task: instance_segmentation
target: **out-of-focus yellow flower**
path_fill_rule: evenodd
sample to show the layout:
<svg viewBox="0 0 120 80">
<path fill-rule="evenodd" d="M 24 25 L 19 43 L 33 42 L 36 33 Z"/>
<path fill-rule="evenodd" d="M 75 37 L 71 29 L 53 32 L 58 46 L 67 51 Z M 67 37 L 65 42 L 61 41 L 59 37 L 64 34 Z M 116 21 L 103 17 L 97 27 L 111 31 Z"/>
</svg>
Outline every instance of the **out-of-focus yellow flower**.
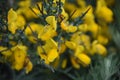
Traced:
<svg viewBox="0 0 120 80">
<path fill-rule="evenodd" d="M 102 35 L 98 35 L 97 39 L 99 43 L 100 43 L 104 45 L 106 45 L 108 42 L 109 41 L 108 38 Z"/>
<path fill-rule="evenodd" d="M 17 13 L 12 9 L 11 8 L 8 12 L 8 27 L 9 31 L 10 31 L 14 34 L 17 28 L 15 21 L 17 20 Z"/>
<path fill-rule="evenodd" d="M 107 23 L 109 23 L 113 21 L 113 12 L 105 5 L 105 1 L 103 0 L 98 0 L 97 3 L 96 14 L 97 18 L 104 22 L 105 21 Z M 106 12 L 107 12 L 107 13 L 106 14 Z"/>
<path fill-rule="evenodd" d="M 9 32 L 10 30 L 13 35 L 15 33 L 17 29 L 23 29 L 25 24 L 26 24 L 26 22 L 23 16 L 22 15 L 18 15 L 13 9 L 10 9 L 8 13 L 8 26 Z"/>
<path fill-rule="evenodd" d="M 25 65 L 26 72 L 27 74 L 32 70 L 33 66 L 32 62 L 28 59 L 30 58 L 26 58 L 25 62 L 24 66 Z"/>
<path fill-rule="evenodd" d="M 95 16 L 94 18 L 93 7 L 91 6 L 87 6 L 90 8 L 88 12 L 87 11 L 87 15 L 86 13 L 84 17 L 83 16 L 84 24 L 85 24 L 89 25 L 95 22 L 94 20 Z"/>
<path fill-rule="evenodd" d="M 44 46 L 43 47 L 46 53 L 48 53 L 51 49 L 55 48 L 53 49 L 56 49 L 58 48 L 58 45 L 52 38 L 48 40 L 47 39 Z"/>
<path fill-rule="evenodd" d="M 24 1 L 21 1 L 17 4 L 21 7 L 30 7 L 31 3 L 31 0 L 22 0 Z"/>
<path fill-rule="evenodd" d="M 91 59 L 85 54 L 83 53 L 81 53 L 76 56 L 78 58 L 78 62 L 80 62 L 83 66 L 87 66 L 91 63 Z"/>
<path fill-rule="evenodd" d="M 12 53 L 10 50 L 7 50 L 7 47 L 0 46 L 0 51 L 3 51 L 3 52 L 0 53 L 2 54 L 6 57 L 8 57 L 13 54 Z M 4 51 L 4 50 L 5 50 L 6 51 Z"/>
<path fill-rule="evenodd" d="M 46 64 L 50 64 L 49 63 L 54 61 L 58 56 L 59 54 L 57 50 L 57 43 L 52 39 L 50 39 L 46 41 L 45 44 L 46 45 L 40 46 L 39 45 L 37 49 L 39 54 L 42 60 L 43 59 L 44 59 Z"/>
<path fill-rule="evenodd" d="M 16 22 L 15 22 L 17 27 L 20 29 L 24 29 L 24 27 L 26 23 L 25 19 L 22 15 L 18 15 Z"/>
<path fill-rule="evenodd" d="M 58 53 L 56 49 L 52 49 L 47 53 L 43 53 L 42 48 L 40 47 L 38 47 L 38 52 L 42 60 L 43 59 L 44 60 L 46 64 L 50 64 L 49 63 L 54 61 L 58 56 Z"/>
<path fill-rule="evenodd" d="M 88 30 L 88 25 L 86 24 L 82 24 L 78 26 L 78 30 L 83 32 L 87 32 Z"/>
<path fill-rule="evenodd" d="M 77 26 L 75 26 L 67 24 L 67 22 L 62 21 L 60 26 L 62 30 L 63 30 L 69 33 L 69 32 L 73 33 L 77 31 Z"/>
<path fill-rule="evenodd" d="M 60 44 L 59 48 L 58 46 L 59 54 L 60 54 L 64 53 L 66 49 L 66 48 L 65 44 Z"/>
<path fill-rule="evenodd" d="M 74 4 L 66 2 L 64 6 L 64 9 L 68 11 L 70 13 L 76 9 L 77 8 Z"/>
<path fill-rule="evenodd" d="M 11 23 L 16 21 L 17 19 L 17 13 L 11 8 L 8 12 L 8 24 L 12 24 Z"/>
<path fill-rule="evenodd" d="M 83 53 L 85 49 L 83 45 L 78 45 L 75 50 L 74 56 L 75 55 L 76 56 L 81 53 Z"/>
<path fill-rule="evenodd" d="M 55 30 L 57 29 L 57 23 L 55 19 L 55 16 L 48 16 L 46 19 L 47 23 Z"/>
<path fill-rule="evenodd" d="M 68 18 L 68 15 L 65 11 L 63 7 L 62 10 L 61 15 L 65 16 L 64 17 L 65 22 Z"/>
<path fill-rule="evenodd" d="M 40 33 L 39 31 L 38 38 L 44 41 L 48 40 L 53 37 L 57 35 L 56 31 L 50 26 L 48 25 L 49 26 L 45 26 L 41 31 Z"/>
<path fill-rule="evenodd" d="M 95 53 L 105 56 L 107 53 L 107 49 L 101 44 L 96 41 L 95 40 L 92 44 L 92 49 L 91 50 L 92 54 L 96 54 Z"/>
<path fill-rule="evenodd" d="M 69 48 L 73 50 L 76 48 L 76 44 L 74 42 L 70 41 L 65 41 L 65 45 Z"/>
<path fill-rule="evenodd" d="M 62 29 L 66 31 L 68 28 L 68 26 L 63 20 L 60 25 L 61 29 Z"/>
<path fill-rule="evenodd" d="M 61 68 L 62 66 L 63 70 L 67 65 L 67 59 L 64 59 L 62 62 Z"/>
<path fill-rule="evenodd" d="M 70 59 L 73 67 L 77 69 L 79 69 L 80 68 L 80 64 L 78 63 L 74 57 L 75 56 L 71 56 Z"/>
<path fill-rule="evenodd" d="M 79 45 L 83 45 L 86 49 L 90 49 L 90 37 L 87 35 L 82 33 L 76 32 L 78 33 L 74 33 L 71 38 L 71 42 L 72 41 Z"/>
<path fill-rule="evenodd" d="M 12 58 L 13 57 L 12 67 L 17 70 L 19 70 L 17 71 L 21 70 L 24 66 L 25 59 L 27 55 L 27 50 L 26 46 L 20 45 L 18 45 L 12 48 L 13 56 L 10 57 Z"/>
<path fill-rule="evenodd" d="M 53 62 L 58 56 L 58 54 L 57 49 L 51 49 L 48 53 L 47 58 L 49 62 Z"/>
<path fill-rule="evenodd" d="M 99 25 L 94 22 L 94 23 L 89 24 L 88 27 L 88 31 L 90 31 L 91 32 L 93 37 L 96 38 L 98 34 L 100 29 Z"/>
<path fill-rule="evenodd" d="M 43 59 L 45 63 L 48 64 L 50 63 L 47 58 L 47 54 L 43 52 L 43 50 L 41 46 L 38 46 L 37 49 L 39 55 L 42 61 Z"/>
<path fill-rule="evenodd" d="M 30 23 L 30 27 L 27 26 L 26 30 L 25 28 L 25 34 L 28 35 L 33 35 L 32 32 L 32 31 L 38 34 L 40 31 L 41 33 L 41 29 L 42 30 L 44 26 L 40 24 L 32 23 Z M 31 28 L 31 29 L 30 30 L 30 28 Z"/>
<path fill-rule="evenodd" d="M 80 0 L 76 0 L 78 5 L 83 8 L 86 7 L 86 1 L 84 0 L 78 1 Z"/>
<path fill-rule="evenodd" d="M 72 33 L 77 31 L 77 26 L 74 26 L 70 25 L 69 27 L 68 25 L 68 29 L 67 32 L 71 32 Z"/>
</svg>

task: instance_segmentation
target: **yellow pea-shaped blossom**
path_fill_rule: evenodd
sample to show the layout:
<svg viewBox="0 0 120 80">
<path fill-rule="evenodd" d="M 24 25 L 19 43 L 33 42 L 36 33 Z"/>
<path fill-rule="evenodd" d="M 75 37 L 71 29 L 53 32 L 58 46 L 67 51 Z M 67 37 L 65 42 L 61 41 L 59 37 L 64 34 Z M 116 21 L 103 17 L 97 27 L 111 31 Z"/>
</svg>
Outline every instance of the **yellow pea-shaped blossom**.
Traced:
<svg viewBox="0 0 120 80">
<path fill-rule="evenodd" d="M 28 59 L 30 58 L 26 58 L 25 62 L 24 66 L 25 64 L 26 73 L 28 73 L 32 70 L 33 66 L 32 62 Z"/>
<path fill-rule="evenodd" d="M 93 50 L 93 55 L 95 53 L 105 56 L 107 54 L 107 50 L 106 49 L 103 45 L 99 44 L 95 44 L 97 45 L 93 45 L 92 52 Z"/>
<path fill-rule="evenodd" d="M 17 13 L 11 8 L 8 12 L 8 24 L 10 24 L 15 21 L 17 20 Z"/>
<path fill-rule="evenodd" d="M 104 45 L 106 45 L 108 42 L 109 41 L 108 38 L 102 35 L 99 35 L 97 38 L 98 42 Z"/>
<path fill-rule="evenodd" d="M 68 28 L 68 25 L 64 22 L 62 21 L 60 25 L 61 29 L 65 30 L 65 32 Z"/>
<path fill-rule="evenodd" d="M 80 67 L 80 65 L 81 64 L 77 63 L 76 59 L 72 56 L 71 55 L 70 59 L 73 67 L 77 69 L 81 68 Z"/>
<path fill-rule="evenodd" d="M 74 42 L 70 41 L 66 41 L 65 44 L 67 47 L 73 50 L 76 48 L 76 44 Z"/>
<path fill-rule="evenodd" d="M 82 53 L 81 53 L 76 56 L 81 64 L 84 66 L 88 66 L 91 62 L 91 60 L 86 54 Z"/>
<path fill-rule="evenodd" d="M 48 58 L 47 58 L 49 62 L 53 62 L 58 56 L 58 54 L 57 49 L 51 49 L 48 53 Z"/>
<path fill-rule="evenodd" d="M 14 47 L 13 46 L 12 50 L 14 54 L 13 55 L 14 61 L 12 63 L 14 64 L 12 65 L 14 69 L 19 70 L 21 70 L 23 68 L 25 59 L 27 55 L 26 50 L 28 49 L 26 47 L 21 45 L 18 45 Z"/>
<path fill-rule="evenodd" d="M 104 21 L 108 23 L 109 23 L 113 21 L 113 14 L 112 10 L 109 9 L 106 5 L 105 1 L 103 0 L 98 0 L 97 3 L 97 7 L 95 12 L 98 19 L 99 17 L 99 19 Z"/>
<path fill-rule="evenodd" d="M 74 55 L 76 56 L 84 51 L 85 49 L 83 45 L 79 45 L 75 48 L 75 52 Z"/>
<path fill-rule="evenodd" d="M 55 20 L 55 16 L 49 16 L 45 19 L 49 25 L 50 25 L 55 31 L 57 27 L 56 23 L 57 25 L 57 21 Z"/>
<path fill-rule="evenodd" d="M 69 26 L 67 32 L 72 32 L 72 33 L 76 31 L 77 31 L 77 27 L 75 26 Z"/>
<path fill-rule="evenodd" d="M 0 53 L 6 57 L 8 57 L 13 54 L 12 53 L 10 50 L 7 50 L 7 47 L 0 46 L 0 51 L 3 51 L 3 52 Z M 4 51 L 4 50 L 5 50 L 6 51 Z"/>
</svg>

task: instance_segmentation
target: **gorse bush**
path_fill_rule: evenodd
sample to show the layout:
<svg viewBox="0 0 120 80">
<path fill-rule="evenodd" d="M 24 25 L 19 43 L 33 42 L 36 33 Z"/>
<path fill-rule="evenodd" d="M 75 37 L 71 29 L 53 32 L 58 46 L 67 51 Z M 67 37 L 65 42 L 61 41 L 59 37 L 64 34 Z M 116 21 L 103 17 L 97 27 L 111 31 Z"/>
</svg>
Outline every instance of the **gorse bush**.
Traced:
<svg viewBox="0 0 120 80">
<path fill-rule="evenodd" d="M 94 0 L 90 1 L 84 0 L 19 0 L 21 1 L 17 0 L 16 1 L 12 0 L 7 3 L 8 4 L 9 4 L 8 8 L 1 10 L 0 19 L 0 61 L 2 66 L 4 64 L 11 69 L 14 79 L 9 79 L 12 80 L 20 80 L 18 79 L 27 80 L 35 80 L 44 79 L 41 77 L 42 78 L 38 77 L 33 78 L 32 74 L 33 74 L 37 71 L 38 67 L 37 68 L 38 65 L 40 70 L 42 71 L 35 74 L 40 74 L 42 77 L 41 73 L 45 74 L 46 69 L 44 71 L 44 67 L 45 67 L 51 70 L 56 73 L 56 75 L 60 75 L 58 74 L 61 73 L 67 76 L 72 79 L 76 80 L 79 78 L 76 78 L 70 74 L 69 73 L 70 70 L 71 72 L 75 70 L 81 71 L 86 69 L 87 70 L 85 73 L 87 77 L 87 72 L 90 67 L 89 65 L 96 63 L 93 57 L 97 55 L 99 55 L 105 58 L 107 58 L 109 51 L 115 49 L 111 44 L 112 40 L 112 36 L 110 34 L 109 29 L 109 25 L 114 22 L 114 17 L 113 19 L 114 14 L 111 8 L 110 7 L 114 6 L 115 2 L 114 0 L 109 1 L 107 0 Z M 7 15 L 2 11 L 6 10 Z M 55 73 L 54 76 L 50 79 L 55 79 Z M 80 79 L 85 80 L 83 77 Z M 4 7 L 4 5 L 0 6 Z M 46 73 L 47 74 L 49 74 L 49 72 Z M 68 78 L 64 79 L 68 80 Z M 4 15 L 5 17 L 2 16 Z"/>
</svg>

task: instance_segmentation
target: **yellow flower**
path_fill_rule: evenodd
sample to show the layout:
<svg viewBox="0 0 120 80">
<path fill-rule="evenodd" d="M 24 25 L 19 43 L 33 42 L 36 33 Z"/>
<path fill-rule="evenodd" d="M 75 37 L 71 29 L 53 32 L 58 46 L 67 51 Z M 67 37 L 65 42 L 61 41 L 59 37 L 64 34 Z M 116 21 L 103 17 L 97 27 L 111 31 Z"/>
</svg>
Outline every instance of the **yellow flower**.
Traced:
<svg viewBox="0 0 120 80">
<path fill-rule="evenodd" d="M 47 53 L 52 49 L 57 49 L 58 48 L 58 44 L 51 38 L 51 39 L 45 41 L 45 45 L 43 47 L 46 53 Z"/>
<path fill-rule="evenodd" d="M 13 56 L 10 57 L 14 59 L 12 63 L 12 67 L 17 70 L 21 70 L 24 66 L 24 62 L 27 55 L 26 50 L 27 52 L 27 48 L 25 46 L 21 45 L 18 45 L 12 48 Z"/>
<path fill-rule="evenodd" d="M 9 31 L 10 31 L 14 34 L 17 28 L 16 23 L 15 23 L 17 19 L 17 13 L 12 9 L 11 8 L 8 12 L 8 27 Z"/>
<path fill-rule="evenodd" d="M 11 23 L 16 21 L 17 19 L 17 13 L 11 8 L 8 12 L 8 24 L 12 24 Z"/>
<path fill-rule="evenodd" d="M 25 62 L 24 66 L 25 65 L 26 72 L 27 74 L 32 70 L 33 66 L 32 62 L 28 59 L 30 58 L 26 58 Z"/>
<path fill-rule="evenodd" d="M 65 44 L 60 44 L 60 47 L 58 47 L 59 53 L 61 54 L 65 52 L 66 48 Z"/>
<path fill-rule="evenodd" d="M 102 35 L 98 35 L 97 39 L 99 43 L 100 43 L 104 45 L 106 45 L 108 42 L 109 41 L 108 38 Z"/>
<path fill-rule="evenodd" d="M 104 0 L 100 0 L 98 1 L 97 2 L 96 14 L 97 18 L 98 18 L 102 21 L 104 21 L 108 23 L 112 22 L 113 20 L 113 14 L 112 10 L 109 9 L 106 5 Z"/>
<path fill-rule="evenodd" d="M 36 23 L 33 23 L 34 22 L 30 23 L 30 27 L 27 26 L 27 28 L 25 29 L 25 33 L 26 35 L 34 35 L 32 34 L 32 31 L 35 32 L 38 34 L 39 32 L 41 32 L 44 26 L 43 25 L 37 24 Z M 30 29 L 30 28 L 32 28 Z M 31 30 L 32 29 L 32 31 Z"/>
<path fill-rule="evenodd" d="M 91 48 L 92 54 L 98 53 L 96 54 L 99 54 L 105 56 L 107 54 L 107 50 L 106 49 L 102 44 L 98 43 L 96 42 L 98 41 L 94 41 L 92 44 L 92 50 Z"/>
<path fill-rule="evenodd" d="M 40 33 L 39 31 L 38 38 L 44 41 L 48 40 L 53 37 L 57 35 L 57 32 L 49 26 L 45 26 L 41 31 Z"/>
<path fill-rule="evenodd" d="M 91 63 L 91 59 L 85 54 L 83 53 L 81 53 L 76 56 L 78 58 L 78 62 L 80 62 L 83 66 L 87 66 Z"/>
<path fill-rule="evenodd" d="M 81 53 L 83 53 L 83 52 L 85 49 L 83 45 L 78 45 L 75 50 L 74 56 L 75 55 L 76 56 Z"/>
<path fill-rule="evenodd" d="M 65 16 L 64 17 L 65 22 L 68 18 L 68 15 L 65 11 L 63 7 L 62 10 L 61 15 Z"/>
<path fill-rule="evenodd" d="M 16 23 L 15 21 L 16 25 L 16 27 L 17 25 L 19 29 L 24 29 L 24 27 L 26 23 L 25 19 L 22 15 L 18 15 L 17 18 Z"/>
<path fill-rule="evenodd" d="M 21 1 L 17 4 L 21 7 L 30 7 L 31 3 L 31 0 L 23 0 L 25 1 Z"/>
<path fill-rule="evenodd" d="M 90 9 L 89 10 L 85 16 L 83 17 L 84 23 L 85 25 L 86 23 L 89 27 L 90 24 L 95 22 L 94 18 L 95 18 L 93 11 L 93 7 L 91 6 L 89 6 Z"/>
<path fill-rule="evenodd" d="M 57 49 L 51 49 L 48 53 L 47 58 L 49 62 L 53 62 L 58 56 L 58 54 Z"/>
<path fill-rule="evenodd" d="M 87 32 L 88 30 L 88 25 L 86 24 L 81 24 L 78 26 L 78 30 L 83 32 Z"/>
<path fill-rule="evenodd" d="M 57 51 L 57 43 L 52 39 L 50 39 L 46 41 L 45 44 L 46 45 L 40 46 L 37 47 L 38 53 L 40 55 L 41 59 L 45 60 L 45 63 L 48 64 L 51 62 L 52 62 L 58 57 L 59 53 Z"/>
<path fill-rule="evenodd" d="M 42 48 L 40 47 L 42 46 L 38 46 L 37 49 L 39 55 L 42 61 L 43 59 L 45 63 L 48 64 L 50 63 L 47 58 L 47 54 L 45 53 L 44 52 Z"/>
<path fill-rule="evenodd" d="M 100 28 L 100 26 L 94 22 L 88 25 L 88 32 L 89 30 L 92 34 L 93 38 L 96 38 L 99 32 Z"/>
<path fill-rule="evenodd" d="M 57 21 L 55 20 L 55 16 L 48 16 L 46 19 L 47 23 L 55 30 L 57 29 Z"/>
<path fill-rule="evenodd" d="M 85 48 L 89 50 L 90 48 L 90 37 L 88 35 L 81 33 L 76 33 L 72 35 L 71 40 L 72 41 L 79 45 L 83 45 Z"/>
<path fill-rule="evenodd" d="M 61 29 L 62 29 L 66 31 L 68 28 L 68 26 L 63 20 L 60 25 Z"/>
<path fill-rule="evenodd" d="M 64 59 L 62 62 L 61 68 L 62 66 L 63 70 L 67 65 L 67 59 Z"/>
<path fill-rule="evenodd" d="M 76 44 L 74 42 L 70 41 L 65 41 L 65 45 L 69 48 L 73 50 L 76 48 Z"/>
<path fill-rule="evenodd" d="M 70 58 L 70 59 L 73 67 L 77 69 L 81 68 L 80 67 L 80 65 L 72 55 Z"/>
<path fill-rule="evenodd" d="M 6 57 L 8 57 L 13 54 L 12 53 L 10 50 L 7 50 L 7 47 L 0 46 L 0 51 L 3 51 L 3 52 L 0 53 Z M 5 50 L 6 51 L 4 51 L 4 50 Z"/>
<path fill-rule="evenodd" d="M 8 26 L 9 32 L 10 30 L 13 35 L 19 27 L 19 29 L 23 29 L 25 24 L 26 24 L 26 22 L 23 16 L 19 14 L 19 15 L 12 9 L 10 9 L 8 13 Z"/>
<path fill-rule="evenodd" d="M 73 26 L 72 25 L 68 26 L 68 28 L 67 32 L 72 32 L 72 33 L 76 31 L 77 31 L 77 26 Z"/>
<path fill-rule="evenodd" d="M 86 7 L 86 1 L 84 0 L 78 1 L 80 0 L 76 0 L 78 5 L 83 8 Z"/>
</svg>

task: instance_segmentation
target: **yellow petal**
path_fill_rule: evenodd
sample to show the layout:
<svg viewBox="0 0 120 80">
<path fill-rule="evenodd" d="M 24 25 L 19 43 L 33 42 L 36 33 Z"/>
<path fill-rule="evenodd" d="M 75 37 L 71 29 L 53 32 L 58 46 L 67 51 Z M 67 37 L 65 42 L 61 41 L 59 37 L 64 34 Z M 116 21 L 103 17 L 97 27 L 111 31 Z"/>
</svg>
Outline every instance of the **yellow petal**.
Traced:
<svg viewBox="0 0 120 80">
<path fill-rule="evenodd" d="M 77 31 L 77 27 L 75 26 L 69 26 L 67 32 L 72 32 L 72 33 L 76 31 Z"/>
<path fill-rule="evenodd" d="M 26 66 L 25 67 L 27 75 L 31 70 L 32 70 L 33 66 L 32 62 L 27 58 L 26 59 Z"/>
<path fill-rule="evenodd" d="M 62 68 L 65 68 L 67 64 L 67 59 L 64 59 L 62 62 Z"/>
<path fill-rule="evenodd" d="M 11 8 L 8 12 L 8 24 L 10 24 L 12 22 L 16 21 L 17 17 L 17 13 Z"/>
<path fill-rule="evenodd" d="M 58 54 L 57 49 L 51 49 L 49 53 L 48 54 L 48 61 L 53 62 L 58 56 Z"/>
<path fill-rule="evenodd" d="M 67 47 L 73 50 L 76 48 L 76 44 L 74 42 L 70 41 L 66 41 L 65 44 Z"/>
<path fill-rule="evenodd" d="M 75 50 L 75 54 L 73 55 L 77 56 L 85 50 L 84 46 L 82 45 L 78 45 Z"/>
<path fill-rule="evenodd" d="M 47 23 L 52 27 L 53 27 L 53 28 L 55 31 L 57 27 L 56 23 L 57 25 L 56 19 L 55 21 L 55 16 L 48 16 L 46 19 Z"/>
<path fill-rule="evenodd" d="M 91 59 L 85 54 L 83 53 L 79 53 L 81 54 L 78 54 L 77 58 L 78 58 L 80 62 L 83 66 L 87 66 L 91 63 Z"/>
<path fill-rule="evenodd" d="M 70 58 L 72 65 L 74 68 L 79 69 L 80 68 L 80 64 L 78 63 L 77 62 L 73 56 L 70 57 Z"/>
<path fill-rule="evenodd" d="M 67 30 L 68 29 L 68 25 L 64 22 L 61 22 L 60 26 L 63 30 Z"/>
</svg>

